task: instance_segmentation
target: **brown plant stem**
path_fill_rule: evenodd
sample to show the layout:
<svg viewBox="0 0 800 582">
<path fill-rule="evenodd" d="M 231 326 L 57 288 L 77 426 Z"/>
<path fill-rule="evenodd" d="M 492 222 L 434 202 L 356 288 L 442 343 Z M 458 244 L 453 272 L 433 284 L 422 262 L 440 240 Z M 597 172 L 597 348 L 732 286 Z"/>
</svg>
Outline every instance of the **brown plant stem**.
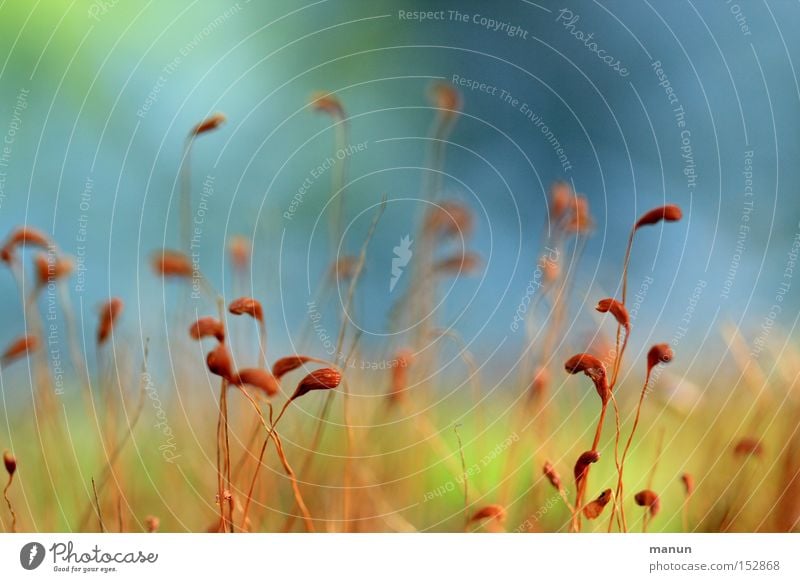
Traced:
<svg viewBox="0 0 800 582">
<path fill-rule="evenodd" d="M 41 401 L 46 421 L 51 422 L 60 440 L 63 435 L 59 434 L 61 428 L 55 415 L 56 411 L 51 379 L 49 373 L 49 366 L 46 350 L 40 349 L 30 355 L 34 363 L 33 368 L 37 391 L 37 400 Z M 42 341 L 46 338 L 44 325 L 35 306 L 41 287 L 35 286 L 28 298 L 24 298 L 22 283 L 20 282 L 20 295 L 22 299 L 23 315 L 26 321 L 26 326 L 32 327 L 32 333 Z M 14 263 L 17 269 L 22 270 L 21 266 L 15 259 Z"/>
<path fill-rule="evenodd" d="M 3 495 L 8 508 L 12 518 L 11 531 L 12 533 L 16 533 L 16 529 L 17 517 L 10 499 L 8 493 L 13 481 L 13 474 L 10 474 L 8 480 L 8 481 L 3 491 Z"/>
<path fill-rule="evenodd" d="M 610 391 L 614 389 L 617 383 L 618 378 L 625 352 L 627 347 L 630 334 L 630 326 L 624 326 L 618 325 L 617 330 L 617 344 L 614 364 L 611 382 L 610 383 Z M 622 342 L 622 346 L 620 351 L 619 345 L 620 333 L 623 328 L 625 332 Z"/>
<path fill-rule="evenodd" d="M 277 452 L 286 473 L 290 480 L 295 500 L 302 514 L 305 525 L 308 532 L 312 533 L 316 531 L 312 519 L 311 515 L 305 503 L 299 488 L 296 475 L 289 463 L 284 451 L 282 443 L 277 432 L 273 431 L 272 437 L 275 443 Z"/>
<path fill-rule="evenodd" d="M 320 445 L 326 424 L 325 422 L 330 412 L 334 397 L 333 393 L 329 392 L 325 398 L 319 414 L 317 416 L 317 421 L 311 443 L 303 459 L 303 463 L 300 467 L 299 473 L 302 478 L 307 474 L 311 467 L 315 457 L 315 453 Z M 291 530 L 296 516 L 288 516 L 282 529 L 283 533 Z M 347 355 L 346 361 L 349 361 L 355 351 L 357 341 L 361 334 L 359 334 L 351 347 L 350 351 Z M 320 359 L 315 358 L 311 361 L 333 367 L 337 367 L 333 363 Z"/>
<path fill-rule="evenodd" d="M 308 532 L 314 532 L 315 530 L 311 516 L 300 490 L 296 475 L 289 463 L 284 451 L 281 439 L 276 431 L 272 431 L 272 438 L 275 443 L 277 452 L 286 473 L 290 480 L 295 501 L 302 514 Z M 238 387 L 240 391 L 248 400 L 255 410 L 261 423 L 270 435 L 270 426 L 268 425 L 258 404 L 242 387 Z M 270 413 L 271 418 L 272 408 L 269 403 Z M 243 522 L 242 529 L 247 525 Z"/>
<path fill-rule="evenodd" d="M 75 371 L 80 374 L 83 387 L 83 398 L 87 413 L 87 416 L 91 416 L 93 408 L 91 401 L 92 399 L 88 365 L 84 358 L 79 342 L 79 335 L 74 311 L 70 300 L 67 286 L 65 282 L 60 282 L 59 287 L 60 300 L 65 319 L 66 331 L 68 338 L 68 342 L 70 354 Z"/>
<path fill-rule="evenodd" d="M 347 451 L 346 452 L 344 471 L 343 512 L 344 528 L 346 532 L 350 529 L 349 519 L 351 502 L 352 466 L 352 461 L 354 454 L 354 438 L 350 413 L 350 393 L 348 381 L 343 381 L 343 418 L 345 426 Z"/>
<path fill-rule="evenodd" d="M 94 478 L 91 479 L 91 480 L 96 509 L 100 529 L 101 533 L 105 533 L 105 527 L 102 515 L 102 513 Z"/>
<path fill-rule="evenodd" d="M 580 484 L 579 484 L 574 508 L 572 524 L 573 532 L 579 532 L 581 528 L 581 512 L 583 507 L 583 503 L 591 465 L 588 465 L 586 469 Z M 597 425 L 591 451 L 596 453 L 597 451 L 602 432 L 608 406 L 608 402 L 606 399 L 602 404 L 600 416 Z"/>
<path fill-rule="evenodd" d="M 266 367 L 267 334 L 266 326 L 263 321 L 259 321 L 258 329 L 259 333 L 259 352 L 258 367 L 262 368 Z"/>
<path fill-rule="evenodd" d="M 378 209 L 373 219 L 361 248 L 358 259 L 349 286 L 343 309 L 343 316 L 338 335 L 335 357 L 340 357 L 342 351 L 346 329 L 347 314 L 352 304 L 356 286 L 365 263 L 367 249 L 386 206 L 387 197 L 384 193 Z M 322 436 L 325 424 L 329 415 L 335 395 L 335 391 L 330 391 L 327 395 L 316 423 L 314 437 L 301 467 L 301 476 L 305 475 L 310 468 L 316 455 Z"/>
<path fill-rule="evenodd" d="M 629 323 L 624 326 L 619 324 L 617 325 L 615 356 L 611 382 L 609 388 L 609 394 L 614 406 L 616 423 L 615 430 L 615 465 L 620 476 L 621 474 L 621 464 L 619 458 L 619 444 L 621 436 L 621 422 L 619 409 L 615 398 L 613 392 L 616 386 L 630 335 L 631 327 Z M 608 530 L 610 532 L 618 504 L 621 508 L 623 502 L 620 491 L 614 495 Z M 626 265 L 629 258 L 630 248 L 632 241 L 632 234 L 629 243 L 629 248 L 626 254 Z M 620 350 L 620 335 L 623 328 L 625 332 Z M 622 306 L 625 306 L 623 298 Z"/>
<path fill-rule="evenodd" d="M 627 525 L 624 512 L 623 493 L 623 478 L 624 466 L 627 455 L 640 419 L 641 410 L 648 386 L 651 375 L 651 369 L 648 369 L 644 383 L 637 406 L 633 425 L 622 454 L 618 475 L 618 481 L 616 491 L 616 496 L 620 501 L 620 514 L 624 532 L 627 532 Z"/>
<path fill-rule="evenodd" d="M 358 260 L 349 287 L 344 309 L 343 317 L 337 341 L 336 357 L 341 357 L 346 329 L 347 314 L 352 304 L 358 279 L 365 263 L 367 247 L 374 234 L 375 230 L 386 205 L 386 195 L 384 195 L 378 210 L 374 217 L 360 251 Z M 343 386 L 343 416 L 347 440 L 347 448 L 344 471 L 343 514 L 346 531 L 349 527 L 351 467 L 354 441 L 350 416 L 350 395 L 348 382 L 344 381 Z M 328 399 L 332 404 L 333 390 L 328 395 Z M 323 409 L 326 415 L 330 411 L 330 406 L 327 410 Z M 314 452 L 319 443 L 315 444 Z"/>
<path fill-rule="evenodd" d="M 656 452 L 656 457 L 650 472 L 648 479 L 647 485 L 647 489 L 652 490 L 656 472 L 662 457 L 663 450 L 664 432 L 664 428 L 660 427 L 658 441 Z"/>
<path fill-rule="evenodd" d="M 451 450 L 439 431 L 424 412 L 414 413 L 413 414 L 406 410 L 407 418 L 413 418 L 414 427 L 424 438 L 424 440 L 430 447 L 448 466 L 449 472 L 455 477 L 464 470 L 460 464 L 456 464 L 451 458 L 452 454 Z M 474 498 L 482 499 L 485 496 L 473 481 L 472 489 Z"/>
<path fill-rule="evenodd" d="M 145 345 L 144 360 L 142 366 L 142 372 L 143 376 L 140 385 L 139 399 L 132 419 L 128 426 L 128 429 L 124 437 L 116 444 L 107 458 L 107 462 L 102 474 L 98 480 L 100 489 L 104 487 L 111 475 L 115 464 L 127 444 L 132 438 L 134 429 L 138 423 L 141 416 L 146 398 L 146 382 L 143 375 L 148 374 L 147 362 L 149 351 L 148 345 L 149 339 Z M 91 502 L 80 523 L 79 529 L 83 528 L 91 515 Z"/>
<path fill-rule="evenodd" d="M 222 395 L 220 395 L 220 401 L 215 441 L 216 457 L 217 487 L 217 501 L 219 506 L 220 518 L 218 527 L 220 531 L 225 531 L 225 518 L 223 498 L 224 491 L 223 466 L 223 462 L 222 458 L 223 454 L 222 447 L 222 408 L 221 403 Z"/>
<path fill-rule="evenodd" d="M 192 212 L 191 193 L 191 152 L 195 137 L 195 134 L 190 134 L 185 140 L 180 172 L 181 176 L 180 203 L 180 239 L 182 250 L 186 253 L 190 255 L 191 251 L 191 216 Z"/>
<path fill-rule="evenodd" d="M 243 510 L 242 523 L 242 529 L 244 529 L 248 517 L 249 509 L 252 499 L 265 452 L 272 434 L 276 429 L 277 425 L 292 402 L 291 398 L 286 401 L 281 409 L 276 419 L 271 425 L 260 451 L 258 462 L 251 483 Z"/>
<path fill-rule="evenodd" d="M 411 282 L 402 300 L 411 316 L 411 323 L 418 322 L 414 349 L 420 349 L 429 336 L 431 327 L 426 314 L 431 313 L 435 300 L 436 288 L 434 270 L 434 253 L 435 249 L 433 235 L 425 229 L 425 212 L 421 209 L 418 220 L 419 228 L 416 239 L 417 243 L 416 260 L 412 268 Z M 430 148 L 427 154 L 428 170 L 423 179 L 422 190 L 423 200 L 435 203 L 441 194 L 447 142 L 447 137 L 455 121 L 450 112 L 439 112 L 434 119 L 430 132 Z M 429 369 L 428 363 L 434 359 L 433 347 L 429 347 L 425 352 L 421 352 L 418 363 L 421 377 L 425 377 Z"/>
<path fill-rule="evenodd" d="M 331 248 L 335 261 L 336 255 L 336 250 L 340 245 L 340 239 L 343 233 L 344 202 L 345 196 L 346 180 L 348 156 L 345 156 L 343 160 L 339 160 L 331 176 L 332 180 L 331 186 L 332 190 L 332 195 L 336 196 L 337 200 L 333 207 L 333 212 L 331 218 L 332 229 L 331 230 Z M 335 143 L 336 151 L 345 151 L 348 144 L 348 122 L 344 119 L 340 119 L 335 127 Z"/>
<path fill-rule="evenodd" d="M 627 277 L 634 236 L 636 231 L 635 225 L 630 232 L 623 265 L 622 280 L 622 304 L 626 305 L 627 289 Z"/>
<path fill-rule="evenodd" d="M 222 509 L 223 527 L 232 533 L 234 532 L 233 517 L 234 503 L 232 491 L 229 434 L 229 420 L 227 396 L 228 381 L 223 377 L 221 380 L 220 403 L 220 416 L 222 423 L 223 453 L 223 459 L 224 477 L 225 485 L 219 500 Z M 229 507 L 229 518 L 226 522 L 224 511 L 224 504 L 227 499 Z"/>
<path fill-rule="evenodd" d="M 692 493 L 688 492 L 685 495 L 684 501 L 682 505 L 682 528 L 684 533 L 688 533 L 689 525 L 689 506 L 692 495 Z"/>
<path fill-rule="evenodd" d="M 469 507 L 468 484 L 466 463 L 463 448 L 462 440 L 458 430 L 460 424 L 454 424 L 454 430 L 457 439 L 462 471 L 462 476 L 464 483 L 464 498 L 465 520 L 465 528 L 469 526 L 470 516 L 469 511 Z"/>
<path fill-rule="evenodd" d="M 558 491 L 559 495 L 564 502 L 566 506 L 570 513 L 574 513 L 575 509 L 571 502 L 569 500 L 567 493 L 563 488 L 559 488 Z"/>
<path fill-rule="evenodd" d="M 619 476 L 619 474 L 621 467 L 619 456 L 619 445 L 621 438 L 621 417 L 618 405 L 612 391 L 610 395 L 615 413 L 615 443 L 614 447 L 615 465 Z M 607 532 L 610 533 L 612 529 L 615 516 L 617 519 L 617 525 L 619 530 L 622 531 L 622 524 L 619 516 L 617 512 L 617 506 L 621 501 L 614 496 Z"/>
</svg>

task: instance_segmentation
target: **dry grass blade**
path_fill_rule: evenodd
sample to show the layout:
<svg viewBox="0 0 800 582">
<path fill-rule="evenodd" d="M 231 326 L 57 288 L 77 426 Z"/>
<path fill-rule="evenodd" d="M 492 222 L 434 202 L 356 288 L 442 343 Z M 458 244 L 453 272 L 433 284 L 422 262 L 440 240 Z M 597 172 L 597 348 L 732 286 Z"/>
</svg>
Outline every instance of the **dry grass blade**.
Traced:
<svg viewBox="0 0 800 582">
<path fill-rule="evenodd" d="M 457 441 L 462 472 L 462 478 L 464 485 L 463 493 L 464 499 L 465 522 L 468 527 L 470 521 L 469 514 L 469 501 L 468 478 L 465 455 L 463 449 L 463 443 L 459 431 L 460 424 L 455 424 L 453 428 Z"/>
<path fill-rule="evenodd" d="M 101 506 L 99 500 L 94 478 L 92 478 L 91 481 L 92 485 L 92 489 L 95 503 L 96 512 L 98 519 L 100 529 L 101 533 L 105 533 L 106 531 L 102 514 Z"/>
</svg>

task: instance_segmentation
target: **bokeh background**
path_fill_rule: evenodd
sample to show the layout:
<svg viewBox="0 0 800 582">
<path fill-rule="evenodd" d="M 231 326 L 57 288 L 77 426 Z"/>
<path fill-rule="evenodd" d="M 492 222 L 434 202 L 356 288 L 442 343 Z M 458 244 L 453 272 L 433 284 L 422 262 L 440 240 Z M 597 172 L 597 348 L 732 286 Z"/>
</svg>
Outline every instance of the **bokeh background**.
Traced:
<svg viewBox="0 0 800 582">
<path fill-rule="evenodd" d="M 227 241 L 237 233 L 253 239 L 252 294 L 263 300 L 270 334 L 270 358 L 295 351 L 302 343 L 297 331 L 308 324 L 308 306 L 328 269 L 332 251 L 328 228 L 331 171 L 313 180 L 291 220 L 284 215 L 305 180 L 331 154 L 336 134 L 331 119 L 308 106 L 315 90 L 336 93 L 349 116 L 350 142 L 364 147 L 347 158 L 346 235 L 335 252 L 357 254 L 381 195 L 388 196 L 387 209 L 371 244 L 353 313 L 365 352 L 377 358 L 403 341 L 391 335 L 389 312 L 408 280 L 389 292 L 392 252 L 403 236 L 416 234 L 435 110 L 428 95 L 432 82 L 463 78 L 497 88 L 496 94 L 461 86 L 463 106 L 449 138 L 441 198 L 460 200 L 473 210 L 477 227 L 467 245 L 483 257 L 479 275 L 457 279 L 444 296 L 436 320 L 458 330 L 488 374 L 487 389 L 502 388 L 504 374 L 517 365 L 526 338 L 509 327 L 534 271 L 548 225 L 547 192 L 554 180 L 565 180 L 588 198 L 595 221 L 593 237 L 562 264 L 576 274 L 570 332 L 576 347 L 598 327 L 592 311 L 597 298 L 618 294 L 621 264 L 631 223 L 646 209 L 672 201 L 684 208 L 683 222 L 641 232 L 630 270 L 631 291 L 653 278 L 637 312 L 631 354 L 638 359 L 654 341 L 670 341 L 679 355 L 670 372 L 703 390 L 726 390 L 712 379 L 732 362 L 723 329 L 738 329 L 751 349 L 759 335 L 781 345 L 794 339 L 800 308 L 792 247 L 800 231 L 799 164 L 800 83 L 798 74 L 800 8 L 795 2 L 589 1 L 508 0 L 503 2 L 382 0 L 144 2 L 54 0 L 4 3 L 0 9 L 0 139 L 4 139 L 0 183 L 0 232 L 25 223 L 51 233 L 63 251 L 80 259 L 81 274 L 69 284 L 82 329 L 91 342 L 98 304 L 112 295 L 124 299 L 129 348 L 140 352 L 144 336 L 158 349 L 166 348 L 175 286 L 152 275 L 148 260 L 156 249 L 178 247 L 178 198 L 183 147 L 189 128 L 215 111 L 229 119 L 221 129 L 196 141 L 191 164 L 195 207 L 200 203 L 204 181 L 212 177 L 199 247 L 201 267 L 216 289 L 232 299 Z M 0 272 L 0 300 L 5 306 L 0 343 L 19 335 L 24 326 L 13 278 Z M 8 388 L 30 371 L 4 371 L 6 414 L 17 397 Z M 592 42 L 622 64 L 625 75 L 604 64 L 587 44 Z M 443 10 L 445 20 L 415 21 L 400 12 Z M 338 325 L 338 300 L 323 313 L 334 336 Z M 537 114 L 553 135 L 525 116 L 523 105 Z M 312 336 L 302 349 L 325 355 Z M 484 16 L 506 25 L 495 31 L 481 22 Z M 152 366 L 167 366 L 168 359 L 155 357 Z M 466 23 L 453 17 L 451 9 L 467 15 Z M 563 148 L 564 159 L 554 151 L 553 139 Z M 519 102 L 501 99 L 502 90 Z"/>
<path fill-rule="evenodd" d="M 288 272 L 278 289 L 277 264 L 306 264 L 308 236 L 329 195 L 329 176 L 316 180 L 293 222 L 281 216 L 309 172 L 331 153 L 331 122 L 307 108 L 313 90 L 335 91 L 352 117 L 351 140 L 369 147 L 350 159 L 349 220 L 385 193 L 392 199 L 419 197 L 427 136 L 433 115 L 425 92 L 432 79 L 458 76 L 499 88 L 495 96 L 463 88 L 464 113 L 454 130 L 446 164 L 448 195 L 468 202 L 479 218 L 473 245 L 487 255 L 485 277 L 462 282 L 447 302 L 451 319 L 469 302 L 493 307 L 461 319 L 461 331 L 489 352 L 504 335 L 537 259 L 539 234 L 546 225 L 546 189 L 555 179 L 567 179 L 590 199 L 597 229 L 585 252 L 580 270 L 587 285 L 615 289 L 628 226 L 642 210 L 665 201 L 680 203 L 688 218 L 667 239 L 648 233 L 658 243 L 633 260 L 632 281 L 655 277 L 638 320 L 662 335 L 671 335 L 698 280 L 707 283 L 684 342 L 689 350 L 697 349 L 713 320 L 728 319 L 746 329 L 759 328 L 773 301 L 798 224 L 797 177 L 799 92 L 794 60 L 799 52 L 791 27 L 797 16 L 793 3 L 575 2 L 568 6 L 546 2 L 351 2 L 334 0 L 304 4 L 289 2 L 177 2 L 173 3 L 87 2 L 9 3 L 2 8 L 2 127 L 9 150 L 0 216 L 5 229 L 24 222 L 52 232 L 65 251 L 77 256 L 81 215 L 86 215 L 85 290 L 76 294 L 88 307 L 112 293 L 138 302 L 143 325 L 160 316 L 145 307 L 161 286 L 140 269 L 152 249 L 176 245 L 178 172 L 186 130 L 210 112 L 223 111 L 230 121 L 220 133 L 197 143 L 194 162 L 195 204 L 206 174 L 216 182 L 202 239 L 202 267 L 221 286 L 225 241 L 233 232 L 252 236 L 258 248 L 254 285 L 280 301 L 266 301 L 271 319 L 292 325 L 305 314 L 304 297 L 286 290 L 306 286 L 305 272 Z M 374 260 L 363 284 L 375 287 L 366 317 L 369 329 L 385 329 L 387 266 L 400 236 L 413 231 L 414 202 L 390 204 L 393 219 L 377 233 Z M 687 187 L 680 130 L 653 66 L 659 60 L 684 111 L 696 176 L 695 188 Z M 539 127 L 498 96 L 502 89 L 530 106 L 551 130 L 569 159 L 567 171 Z M 470 15 L 469 23 L 399 20 L 398 10 L 459 10 Z M 603 64 L 570 30 L 593 33 L 596 42 L 630 71 L 624 78 Z M 743 244 L 737 249 L 745 201 L 745 151 L 752 151 L 753 206 Z M 476 13 L 521 28 L 526 38 L 487 29 L 471 19 Z M 795 293 L 788 294 L 780 320 L 783 331 L 793 330 L 798 305 Z M 21 324 L 20 313 L 7 313 L 3 334 L 10 337 Z M 0 295 L 9 303 L 16 292 L 9 277 L 1 278 Z M 367 227 L 363 218 L 353 224 L 350 251 Z M 564 28 L 563 8 L 580 17 L 573 29 Z M 311 252 L 311 277 L 326 268 Z M 312 244 L 328 242 L 319 231 Z"/>
</svg>

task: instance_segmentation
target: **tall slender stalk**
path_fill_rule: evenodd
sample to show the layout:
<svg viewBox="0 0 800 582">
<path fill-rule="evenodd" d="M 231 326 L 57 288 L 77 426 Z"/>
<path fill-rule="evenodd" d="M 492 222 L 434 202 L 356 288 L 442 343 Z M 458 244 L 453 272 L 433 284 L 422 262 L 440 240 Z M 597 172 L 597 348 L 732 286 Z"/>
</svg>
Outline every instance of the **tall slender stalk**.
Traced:
<svg viewBox="0 0 800 582">
<path fill-rule="evenodd" d="M 470 519 L 469 510 L 469 504 L 468 485 L 467 472 L 462 440 L 458 430 L 460 424 L 454 424 L 454 430 L 457 440 L 462 469 L 462 476 L 464 483 L 464 493 L 465 527 L 468 527 Z"/>
<path fill-rule="evenodd" d="M 650 377 L 652 371 L 648 370 L 644 384 L 641 391 L 636 410 L 633 426 L 629 435 L 622 453 L 618 475 L 618 479 L 615 497 L 620 500 L 620 514 L 623 527 L 623 531 L 627 531 L 627 527 L 624 510 L 623 497 L 623 479 L 624 467 L 628 452 L 640 420 L 641 409 L 645 398 Z"/>
<path fill-rule="evenodd" d="M 341 323 L 338 335 L 335 353 L 337 357 L 342 353 L 346 329 L 346 313 L 350 310 L 355 292 L 366 258 L 366 253 L 370 242 L 373 236 L 386 205 L 387 197 L 384 193 L 378 209 L 374 216 L 360 251 L 358 259 L 348 289 L 343 309 L 345 314 Z M 331 409 L 335 394 L 332 390 L 326 397 L 320 413 L 317 419 L 313 438 L 301 468 L 301 476 L 305 475 L 310 469 L 322 438 L 324 427 Z"/>
<path fill-rule="evenodd" d="M 7 483 L 4 488 L 3 493 L 4 499 L 7 505 L 12 518 L 11 529 L 11 533 L 16 533 L 17 516 L 14 509 L 8 493 L 13 481 L 13 471 L 9 475 Z"/>
<path fill-rule="evenodd" d="M 315 530 L 310 513 L 300 491 L 296 475 L 294 471 L 289 463 L 284 451 L 282 443 L 277 431 L 271 431 L 270 427 L 265 420 L 260 408 L 257 403 L 243 388 L 239 387 L 242 393 L 254 408 L 263 427 L 267 430 L 267 434 L 272 436 L 274 442 L 280 459 L 286 473 L 290 480 L 295 500 L 303 516 L 308 532 L 314 532 Z M 270 419 L 272 418 L 272 408 L 269 403 L 270 413 Z M 242 522 L 242 530 L 246 529 L 246 523 Z M 270 424 L 275 425 L 270 420 Z"/>
<path fill-rule="evenodd" d="M 587 467 L 586 471 L 578 487 L 573 515 L 573 531 L 578 532 L 581 528 L 581 517 L 583 506 L 583 502 L 587 485 L 589 473 L 589 468 Z M 608 406 L 608 402 L 606 399 L 602 404 L 600 416 L 596 428 L 591 450 L 592 452 L 597 453 Z"/>
<path fill-rule="evenodd" d="M 191 226 L 192 216 L 191 177 L 191 152 L 194 141 L 194 134 L 190 134 L 186 139 L 183 151 L 180 172 L 181 178 L 180 201 L 180 242 L 182 250 L 190 256 L 191 251 Z"/>
<path fill-rule="evenodd" d="M 691 474 L 685 473 L 682 475 L 682 479 L 685 490 L 685 496 L 683 501 L 681 515 L 682 513 L 682 528 L 684 533 L 688 533 L 689 525 L 689 507 L 694 488 L 694 480 Z"/>
<path fill-rule="evenodd" d="M 245 528 L 251 503 L 261 466 L 263 462 L 264 455 L 270 439 L 278 424 L 292 401 L 291 397 L 285 403 L 269 429 L 262 445 L 254 474 L 251 483 L 243 510 L 242 521 L 242 529 Z"/>
<path fill-rule="evenodd" d="M 106 530 L 102 514 L 101 504 L 100 504 L 94 478 L 91 479 L 93 493 L 95 502 L 97 516 L 101 533 L 105 533 Z"/>
</svg>

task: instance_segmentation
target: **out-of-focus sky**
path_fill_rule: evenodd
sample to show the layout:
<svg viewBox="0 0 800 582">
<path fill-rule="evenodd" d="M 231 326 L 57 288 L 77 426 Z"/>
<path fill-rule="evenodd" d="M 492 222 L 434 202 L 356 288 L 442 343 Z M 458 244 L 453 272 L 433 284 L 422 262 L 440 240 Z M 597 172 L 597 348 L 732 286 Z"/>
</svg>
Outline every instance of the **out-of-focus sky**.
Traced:
<svg viewBox="0 0 800 582">
<path fill-rule="evenodd" d="M 653 279 L 637 318 L 643 343 L 680 337 L 681 348 L 693 353 L 717 334 L 718 323 L 732 320 L 756 338 L 784 286 L 774 330 L 793 331 L 800 304 L 788 257 L 800 227 L 798 36 L 800 7 L 788 2 L 527 2 L 316 1 L 72 2 L 7 2 L 0 9 L 0 129 L 5 149 L 1 167 L 0 230 L 26 223 L 52 233 L 62 250 L 83 260 L 85 285 L 71 284 L 72 298 L 82 305 L 90 328 L 96 302 L 114 294 L 131 304 L 128 320 L 157 328 L 163 318 L 161 282 L 152 276 L 146 261 L 154 249 L 178 246 L 177 200 L 182 149 L 188 128 L 212 112 L 223 111 L 229 120 L 221 130 L 197 140 L 192 161 L 195 210 L 201 202 L 203 181 L 212 175 L 213 193 L 205 201 L 200 248 L 202 269 L 217 288 L 231 293 L 224 241 L 239 232 L 255 239 L 254 291 L 264 302 L 277 345 L 283 345 L 307 317 L 307 275 L 319 282 L 329 260 L 327 216 L 320 216 L 330 195 L 330 171 L 312 174 L 333 149 L 332 120 L 307 108 L 315 90 L 335 91 L 350 117 L 350 138 L 362 150 L 349 155 L 345 252 L 356 253 L 382 193 L 389 203 L 371 247 L 357 304 L 358 320 L 369 335 L 388 333 L 386 311 L 405 287 L 389 292 L 392 252 L 403 236 L 415 234 L 433 110 L 426 94 L 434 79 L 475 81 L 475 90 L 463 86 L 463 110 L 449 138 L 442 199 L 458 198 L 474 210 L 477 228 L 467 245 L 484 256 L 483 273 L 455 282 L 436 318 L 444 325 L 452 322 L 478 353 L 498 352 L 513 360 L 523 340 L 508 329 L 534 269 L 546 216 L 546 189 L 556 179 L 566 179 L 588 197 L 597 224 L 580 261 L 563 264 L 578 271 L 575 296 L 588 312 L 600 296 L 615 294 L 629 226 L 646 209 L 669 201 L 682 205 L 683 222 L 640 232 L 629 275 L 634 292 L 648 276 Z M 3 341 L 21 333 L 22 315 L 12 307 L 4 311 Z M 0 275 L 2 304 L 14 306 L 17 292 L 9 273 Z M 291 221 L 283 215 L 308 176 L 312 182 Z M 592 319 L 576 318 L 573 333 L 592 331 Z M 408 12 L 438 11 L 424 22 Z M 680 322 L 691 306 L 695 309 L 685 326 Z M 553 140 L 564 150 L 560 161 Z"/>
</svg>

